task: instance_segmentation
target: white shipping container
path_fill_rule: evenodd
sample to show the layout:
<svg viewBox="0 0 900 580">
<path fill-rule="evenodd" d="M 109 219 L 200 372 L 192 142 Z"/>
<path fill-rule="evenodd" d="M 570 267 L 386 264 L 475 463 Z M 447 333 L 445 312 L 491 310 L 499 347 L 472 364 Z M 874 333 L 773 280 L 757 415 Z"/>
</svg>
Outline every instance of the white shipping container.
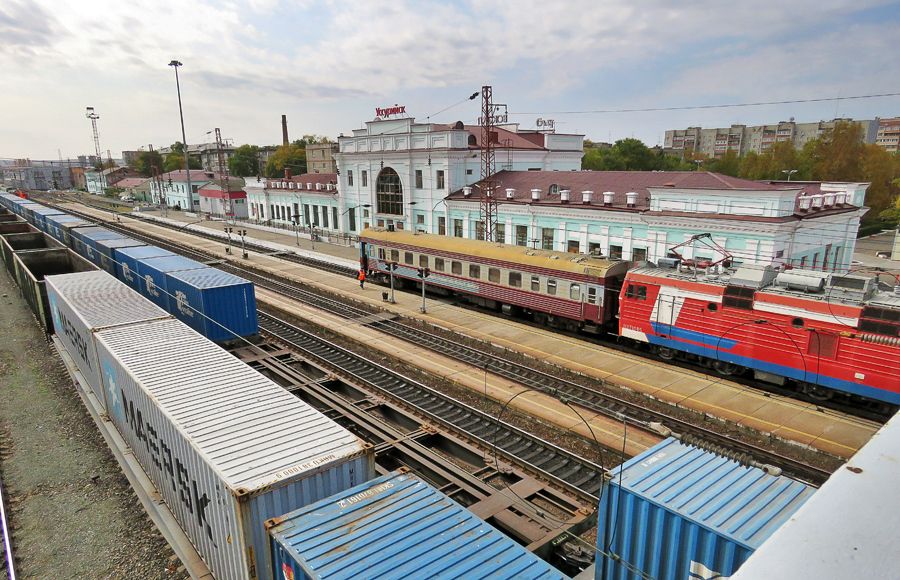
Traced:
<svg viewBox="0 0 900 580">
<path fill-rule="evenodd" d="M 218 580 L 274 579 L 268 565 L 267 537 L 264 522 L 374 478 L 373 448 L 179 321 L 165 320 L 94 333 L 111 419 Z"/>
<path fill-rule="evenodd" d="M 55 332 L 88 382 L 91 389 L 105 410 L 106 408 L 103 390 L 98 388 L 101 383 L 97 354 L 91 334 L 96 331 L 118 326 L 168 318 L 172 316 L 106 272 L 98 270 L 68 274 L 47 276 L 45 281 Z"/>
</svg>

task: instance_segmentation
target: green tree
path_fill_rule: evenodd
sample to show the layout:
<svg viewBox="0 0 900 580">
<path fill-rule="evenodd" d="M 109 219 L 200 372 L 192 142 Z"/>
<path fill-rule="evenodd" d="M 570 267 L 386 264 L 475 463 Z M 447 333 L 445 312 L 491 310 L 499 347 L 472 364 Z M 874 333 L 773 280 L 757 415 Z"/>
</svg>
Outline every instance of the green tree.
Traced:
<svg viewBox="0 0 900 580">
<path fill-rule="evenodd" d="M 237 148 L 232 156 L 227 161 L 230 174 L 236 177 L 245 177 L 256 176 L 260 174 L 260 167 L 258 155 L 259 147 L 246 144 Z"/>
<path fill-rule="evenodd" d="M 900 159 L 898 155 L 889 153 L 881 146 L 874 144 L 865 144 L 863 150 L 861 163 L 864 180 L 872 184 L 867 188 L 865 203 L 872 208 L 871 215 L 876 215 L 897 205 L 900 201 Z"/>
<path fill-rule="evenodd" d="M 150 177 L 152 174 L 152 167 L 155 166 L 163 167 L 163 159 L 161 154 L 156 151 L 144 151 L 135 157 L 130 165 L 130 168 L 139 172 L 142 177 Z"/>
<path fill-rule="evenodd" d="M 269 178 L 284 177 L 284 169 L 289 167 L 293 175 L 300 175 L 306 173 L 306 158 L 305 149 L 300 147 L 296 142 L 288 145 L 279 147 L 274 154 L 269 157 L 265 169 L 265 176 Z"/>
<path fill-rule="evenodd" d="M 806 143 L 801 153 L 801 161 L 810 172 L 812 179 L 820 181 L 864 181 L 863 161 L 863 155 L 865 147 L 862 126 L 848 122 L 839 122 L 832 128 L 827 129 L 822 135 Z"/>
<path fill-rule="evenodd" d="M 709 170 L 713 172 L 734 177 L 738 177 L 741 165 L 740 160 L 734 150 L 729 148 L 721 158 L 717 159 L 709 165 Z"/>
<path fill-rule="evenodd" d="M 181 142 L 175 142 L 170 148 L 170 152 L 166 156 L 163 165 L 163 171 L 167 172 L 179 170 L 184 170 L 184 149 Z M 201 163 L 195 158 L 189 156 L 189 169 L 201 169 Z"/>
</svg>

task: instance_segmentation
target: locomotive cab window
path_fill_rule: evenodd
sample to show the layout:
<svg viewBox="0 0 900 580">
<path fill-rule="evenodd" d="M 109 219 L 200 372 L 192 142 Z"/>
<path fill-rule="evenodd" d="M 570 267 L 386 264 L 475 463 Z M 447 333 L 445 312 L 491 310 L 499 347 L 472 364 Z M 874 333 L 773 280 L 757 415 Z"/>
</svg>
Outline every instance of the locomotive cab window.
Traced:
<svg viewBox="0 0 900 580">
<path fill-rule="evenodd" d="M 444 272 L 445 267 L 444 260 L 443 258 L 435 258 L 434 263 L 434 267 L 432 268 L 436 271 L 440 272 Z"/>
<path fill-rule="evenodd" d="M 488 273 L 488 278 L 490 282 L 495 283 L 499 283 L 501 278 L 500 270 L 496 268 L 489 268 Z"/>
<path fill-rule="evenodd" d="M 626 291 L 626 298 L 636 299 L 641 300 L 646 300 L 647 294 L 647 287 L 645 286 L 633 284 L 628 284 Z"/>
<path fill-rule="evenodd" d="M 480 270 L 480 266 L 475 264 L 469 264 L 469 277 L 475 279 L 481 279 Z"/>
<path fill-rule="evenodd" d="M 517 272 L 510 272 L 508 276 L 508 285 L 515 288 L 522 288 L 522 277 L 521 273 Z"/>
<path fill-rule="evenodd" d="M 404 263 L 409 265 L 413 265 L 414 264 L 414 260 L 413 253 L 411 252 L 404 252 Z"/>
<path fill-rule="evenodd" d="M 534 292 L 539 292 L 541 286 L 540 281 L 540 277 L 536 276 L 532 276 L 531 279 L 531 290 Z"/>
<path fill-rule="evenodd" d="M 755 289 L 739 286 L 730 285 L 725 287 L 722 303 L 723 306 L 747 310 L 752 310 L 755 293 Z"/>
<path fill-rule="evenodd" d="M 555 296 L 557 292 L 557 283 L 555 279 L 547 279 L 547 294 L 550 295 Z"/>
<path fill-rule="evenodd" d="M 461 262 L 457 261 L 452 261 L 451 264 L 451 270 L 452 274 L 461 275 L 462 275 L 462 266 Z"/>
</svg>

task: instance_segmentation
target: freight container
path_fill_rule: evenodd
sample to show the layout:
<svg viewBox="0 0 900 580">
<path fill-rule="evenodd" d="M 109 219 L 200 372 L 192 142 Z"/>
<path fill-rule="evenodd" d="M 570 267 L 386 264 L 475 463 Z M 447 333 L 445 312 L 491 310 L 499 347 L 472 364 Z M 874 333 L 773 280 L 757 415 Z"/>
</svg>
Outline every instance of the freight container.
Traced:
<svg viewBox="0 0 900 580">
<path fill-rule="evenodd" d="M 254 285 L 247 280 L 214 268 L 197 269 L 171 272 L 166 273 L 166 287 L 168 292 L 169 306 L 168 311 L 210 340 L 219 342 L 258 334 L 258 324 Z"/>
<path fill-rule="evenodd" d="M 81 232 L 81 238 L 83 245 L 83 256 L 98 266 L 102 266 L 100 255 L 95 244 L 101 240 L 124 239 L 131 239 L 120 233 L 107 230 L 100 232 Z"/>
<path fill-rule="evenodd" d="M 121 248 L 146 246 L 146 243 L 126 237 L 121 238 L 114 238 L 110 239 L 96 240 L 95 244 L 95 248 L 99 258 L 101 269 L 116 277 L 117 272 L 115 250 Z"/>
<path fill-rule="evenodd" d="M 7 210 L 3 210 L 0 214 L 0 223 L 13 222 L 20 221 L 20 217 L 12 213 Z"/>
<path fill-rule="evenodd" d="M 0 236 L 0 248 L 2 248 L 2 256 L 5 263 L 11 274 L 15 277 L 15 267 L 13 257 L 14 252 L 18 251 L 57 248 L 63 248 L 62 244 L 43 233 L 38 231 L 16 234 L 8 234 Z"/>
<path fill-rule="evenodd" d="M 87 227 L 93 225 L 80 218 L 69 215 L 56 215 L 54 216 L 45 216 L 45 221 L 47 225 L 49 234 L 56 239 L 68 247 L 74 249 L 72 245 L 70 232 L 72 227 Z"/>
<path fill-rule="evenodd" d="M 217 580 L 274 580 L 269 567 L 268 544 L 265 521 L 351 488 L 374 477 L 373 449 L 357 437 L 179 321 L 170 319 L 94 332 L 108 407 L 108 415 Z"/>
<path fill-rule="evenodd" d="M 66 248 L 17 251 L 14 258 L 16 273 L 16 278 L 22 293 L 38 321 L 49 334 L 53 332 L 52 310 L 46 288 L 46 276 L 50 276 L 78 272 L 96 271 L 96 266 Z"/>
<path fill-rule="evenodd" d="M 149 258 L 175 256 L 172 252 L 153 246 L 148 245 L 122 248 L 115 248 L 114 253 L 116 260 L 116 277 L 128 285 L 128 286 L 144 295 L 137 264 L 139 260 Z"/>
<path fill-rule="evenodd" d="M 30 217 L 32 208 L 42 207 L 34 202 L 22 199 L 22 201 L 14 206 L 13 211 L 24 219 L 30 223 L 32 223 Z"/>
<path fill-rule="evenodd" d="M 107 229 L 99 226 L 92 225 L 87 227 L 82 227 L 70 228 L 71 240 L 72 241 L 71 248 L 77 253 L 83 257 L 89 259 L 85 250 L 85 243 L 83 239 L 84 236 L 101 232 L 105 232 L 114 233 Z"/>
<path fill-rule="evenodd" d="M 17 221 L 13 221 L 0 223 L 0 235 L 19 233 L 37 232 L 37 230 L 27 222 L 18 218 L 16 215 Z"/>
<path fill-rule="evenodd" d="M 174 255 L 172 256 L 141 259 L 137 261 L 138 274 L 141 280 L 140 290 L 142 294 L 162 308 L 168 309 L 169 305 L 165 274 L 171 272 L 207 268 L 208 266 L 181 256 Z"/>
<path fill-rule="evenodd" d="M 57 209 L 41 206 L 34 208 L 32 208 L 30 218 L 31 223 L 38 229 L 46 233 L 49 233 L 46 221 L 46 216 L 56 216 L 67 215 Z"/>
<path fill-rule="evenodd" d="M 96 331 L 118 326 L 151 320 L 172 319 L 169 314 L 106 272 L 97 270 L 89 272 L 48 276 L 46 282 L 49 307 L 56 333 L 83 375 L 94 394 L 105 410 L 106 403 L 103 391 L 98 388 L 101 383 L 100 368 L 92 335 Z"/>
<path fill-rule="evenodd" d="M 683 444 L 670 438 L 637 456 L 611 472 L 608 483 L 602 491 L 598 515 L 597 559 L 595 569 L 595 580 L 643 580 L 647 578 L 662 580 L 713 579 L 731 576 L 746 559 L 813 494 L 814 488 L 786 477 L 776 477 L 756 468 L 746 467 L 716 454 Z"/>
<path fill-rule="evenodd" d="M 267 522 L 272 566 L 279 579 L 304 580 L 429 580 L 437 578 L 448 580 L 488 579 L 563 580 L 567 577 L 415 475 L 399 471 L 384 476 Z"/>
</svg>

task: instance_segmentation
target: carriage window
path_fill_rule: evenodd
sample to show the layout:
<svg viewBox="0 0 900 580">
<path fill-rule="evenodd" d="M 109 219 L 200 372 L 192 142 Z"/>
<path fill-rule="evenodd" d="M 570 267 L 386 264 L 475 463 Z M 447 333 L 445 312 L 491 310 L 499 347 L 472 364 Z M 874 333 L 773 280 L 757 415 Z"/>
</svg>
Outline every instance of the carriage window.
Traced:
<svg viewBox="0 0 900 580">
<path fill-rule="evenodd" d="M 411 265 L 414 263 L 413 253 L 411 252 L 404 252 L 404 263 Z"/>
<path fill-rule="evenodd" d="M 516 288 L 522 288 L 522 277 L 521 273 L 517 272 L 510 272 L 508 276 L 508 282 L 509 286 Z"/>
<path fill-rule="evenodd" d="M 548 279 L 547 282 L 547 294 L 550 295 L 555 296 L 556 294 L 557 287 L 556 286 L 557 284 L 555 279 Z"/>
<path fill-rule="evenodd" d="M 434 268 L 432 268 L 436 271 L 443 272 L 445 267 L 443 258 L 435 258 L 434 263 Z"/>
<path fill-rule="evenodd" d="M 469 277 L 475 279 L 481 279 L 480 272 L 480 266 L 475 264 L 469 264 Z"/>
<path fill-rule="evenodd" d="M 490 282 L 496 283 L 500 283 L 500 270 L 496 268 L 489 268 L 488 278 Z"/>
<path fill-rule="evenodd" d="M 386 252 L 384 248 L 378 248 L 378 258 L 381 260 L 386 260 Z"/>
<path fill-rule="evenodd" d="M 598 289 L 593 287 L 588 287 L 588 303 L 600 305 Z"/>
<path fill-rule="evenodd" d="M 581 300 L 580 284 L 571 284 L 570 286 L 569 295 L 570 299 L 575 300 Z"/>
<path fill-rule="evenodd" d="M 540 278 L 537 276 L 532 276 L 531 279 L 531 290 L 534 292 L 539 292 L 540 290 Z"/>
<path fill-rule="evenodd" d="M 838 336 L 812 331 L 809 337 L 808 354 L 825 358 L 834 359 L 837 351 Z"/>
<path fill-rule="evenodd" d="M 462 273 L 462 266 L 461 262 L 457 261 L 452 261 L 451 264 L 451 270 L 452 274 L 461 275 Z"/>
<path fill-rule="evenodd" d="M 395 262 L 399 262 L 399 250 L 394 250 L 392 249 L 390 253 L 391 255 L 391 261 Z"/>
<path fill-rule="evenodd" d="M 426 255 L 420 255 L 419 258 L 419 267 L 422 268 L 429 268 L 429 257 Z"/>
</svg>

